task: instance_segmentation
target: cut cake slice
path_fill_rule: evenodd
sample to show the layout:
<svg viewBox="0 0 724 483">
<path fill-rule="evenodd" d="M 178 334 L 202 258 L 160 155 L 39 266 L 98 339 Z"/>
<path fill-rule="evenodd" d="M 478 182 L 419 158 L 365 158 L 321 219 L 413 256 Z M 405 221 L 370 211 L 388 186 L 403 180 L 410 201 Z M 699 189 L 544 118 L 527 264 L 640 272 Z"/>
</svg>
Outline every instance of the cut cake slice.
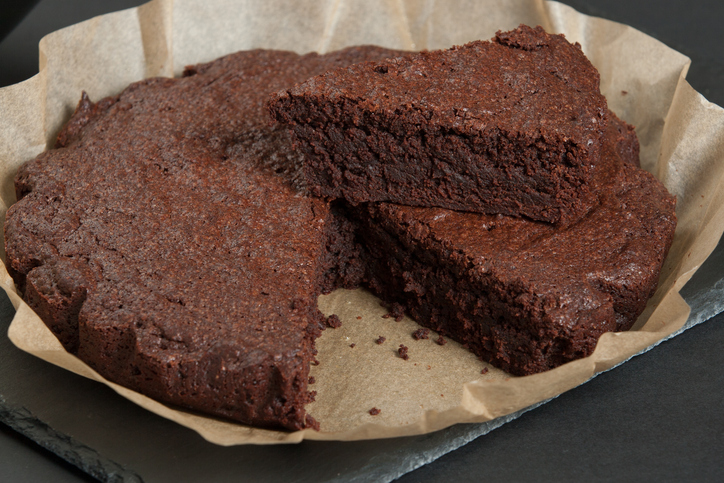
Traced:
<svg viewBox="0 0 724 483">
<path fill-rule="evenodd" d="M 571 44 L 561 35 L 549 35 L 541 29 L 522 26 L 511 32 L 499 33 L 490 41 L 478 41 L 446 50 L 424 52 L 378 62 L 363 63 L 327 72 L 273 96 L 269 106 L 274 119 L 290 125 L 306 157 L 303 172 L 314 194 L 330 198 L 344 198 L 353 204 L 376 201 L 495 214 L 499 213 L 564 224 L 576 221 L 592 207 L 597 197 L 589 185 L 594 177 L 607 120 L 607 104 L 599 89 L 599 75 L 577 44 Z"/>
<path fill-rule="evenodd" d="M 676 228 L 675 199 L 655 177 L 638 167 L 638 145 L 632 129 L 614 117 L 601 155 L 611 176 L 608 184 L 599 191 L 600 202 L 580 221 L 565 227 L 513 217 L 459 212 L 438 208 L 411 207 L 387 203 L 371 203 L 351 209 L 359 222 L 358 234 L 367 252 L 367 285 L 387 303 L 397 303 L 420 324 L 459 341 L 484 360 L 512 374 L 524 375 L 545 371 L 569 361 L 590 355 L 603 332 L 629 330 L 656 289 L 659 274 Z"/>
</svg>

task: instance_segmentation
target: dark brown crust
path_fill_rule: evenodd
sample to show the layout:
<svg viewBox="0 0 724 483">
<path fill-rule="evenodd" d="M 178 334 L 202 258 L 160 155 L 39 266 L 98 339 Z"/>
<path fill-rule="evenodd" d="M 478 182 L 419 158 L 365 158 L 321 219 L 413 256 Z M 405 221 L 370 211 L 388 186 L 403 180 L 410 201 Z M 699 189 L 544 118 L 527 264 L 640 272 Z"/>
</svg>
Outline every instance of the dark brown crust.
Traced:
<svg viewBox="0 0 724 483">
<path fill-rule="evenodd" d="M 581 221 L 566 228 L 518 218 L 457 212 L 436 208 L 417 208 L 378 202 L 353 209 L 361 225 L 359 232 L 369 255 L 367 284 L 385 301 L 400 303 L 417 322 L 462 343 L 485 360 L 513 374 L 524 375 L 544 371 L 568 361 L 590 355 L 603 332 L 629 330 L 656 288 L 660 270 L 676 229 L 675 200 L 654 177 L 636 166 L 637 142 L 626 124 L 614 117 L 603 152 L 618 167 L 608 185 L 601 188 L 599 202 Z"/>
<path fill-rule="evenodd" d="M 15 178 L 19 201 L 9 210 L 5 229 L 9 269 L 28 302 L 68 349 L 110 380 L 162 401 L 259 426 L 298 429 L 318 426 L 303 410 L 311 396 L 307 390 L 309 366 L 324 319 L 315 306 L 318 294 L 340 286 L 356 286 L 362 274 L 353 241 L 353 227 L 323 200 L 309 198 L 301 191 L 298 173 L 299 155 L 292 147 L 288 131 L 269 122 L 265 108 L 268 93 L 333 68 L 364 60 L 381 60 L 394 52 L 375 47 L 359 47 L 322 56 L 260 50 L 240 53 L 187 69 L 182 79 L 148 79 L 131 85 L 119 95 L 93 103 L 84 93 L 74 115 L 58 135 L 57 147 L 23 166 Z"/>
<path fill-rule="evenodd" d="M 540 28 L 520 27 L 512 32 L 500 33 L 490 42 L 479 41 L 442 51 L 423 52 L 380 62 L 369 62 L 331 71 L 274 95 L 269 107 L 274 118 L 290 126 L 305 153 L 304 175 L 315 194 L 331 198 L 344 198 L 353 204 L 371 201 L 389 201 L 402 204 L 496 214 L 500 213 L 564 224 L 575 222 L 596 203 L 596 195 L 590 184 L 596 176 L 596 166 L 606 122 L 607 103 L 599 91 L 599 75 L 578 46 L 570 44 L 561 35 L 548 35 Z"/>
</svg>

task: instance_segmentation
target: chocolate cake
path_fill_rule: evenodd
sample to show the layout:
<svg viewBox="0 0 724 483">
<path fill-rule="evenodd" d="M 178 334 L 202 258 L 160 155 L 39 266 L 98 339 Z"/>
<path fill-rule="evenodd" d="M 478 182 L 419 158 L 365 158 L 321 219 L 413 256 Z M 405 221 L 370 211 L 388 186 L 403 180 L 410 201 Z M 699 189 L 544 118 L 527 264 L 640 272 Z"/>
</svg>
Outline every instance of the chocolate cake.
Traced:
<svg viewBox="0 0 724 483">
<path fill-rule="evenodd" d="M 661 268 L 676 227 L 675 198 L 651 175 L 638 167 L 638 143 L 630 127 L 613 116 L 600 154 L 609 174 L 609 185 L 600 186 L 598 203 L 584 218 L 567 227 L 506 216 L 457 212 L 439 208 L 410 207 L 388 203 L 372 203 L 352 209 L 360 226 L 358 233 L 368 255 L 366 283 L 387 303 L 400 303 L 417 322 L 461 343 L 484 360 L 514 375 L 525 375 L 544 371 L 569 361 L 590 355 L 603 332 L 629 330 L 655 290 Z"/>
<path fill-rule="evenodd" d="M 16 175 L 17 203 L 8 210 L 5 228 L 8 269 L 30 305 L 70 351 L 108 379 L 165 402 L 259 426 L 295 429 L 317 425 L 305 412 L 309 365 L 315 354 L 314 341 L 325 322 L 316 305 L 317 295 L 334 287 L 356 285 L 361 274 L 354 260 L 351 227 L 326 201 L 305 196 L 298 183 L 299 154 L 292 148 L 287 129 L 270 123 L 265 106 L 269 93 L 333 68 L 360 61 L 385 58 L 394 52 L 365 46 L 324 55 L 257 50 L 230 55 L 211 63 L 188 68 L 181 79 L 155 78 L 133 84 L 118 95 L 92 103 L 85 94 L 69 122 L 58 135 L 56 147 L 23 166 Z"/>
<path fill-rule="evenodd" d="M 353 204 L 371 201 L 387 201 L 402 204 L 496 214 L 516 215 L 559 224 L 574 223 L 596 203 L 596 193 L 590 182 L 600 175 L 596 168 L 606 124 L 607 103 L 599 90 L 599 75 L 577 44 L 571 44 L 561 35 L 549 35 L 541 29 L 522 26 L 510 32 L 499 33 L 490 41 L 477 41 L 445 50 L 433 51 L 381 61 L 361 63 L 327 72 L 274 95 L 270 108 L 273 118 L 290 125 L 305 155 L 304 174 L 314 194 L 330 198 L 344 198 Z"/>
<path fill-rule="evenodd" d="M 108 379 L 160 401 L 257 426 L 296 429 L 319 426 L 303 409 L 311 399 L 309 365 L 315 362 L 314 341 L 325 327 L 339 327 L 338 316 L 323 317 L 317 308 L 317 296 L 338 287 L 368 286 L 391 306 L 389 317 L 402 318 L 403 310 L 437 333 L 440 346 L 448 336 L 467 345 L 477 355 L 514 374 L 532 374 L 589 354 L 604 331 L 629 329 L 652 294 L 675 228 L 674 201 L 659 182 L 638 167 L 638 144 L 632 128 L 609 113 L 598 91 L 598 75 L 577 48 L 560 37 L 523 27 L 516 31 L 441 53 L 424 53 L 407 61 L 402 52 L 362 46 L 324 55 L 254 50 L 188 68 L 180 79 L 153 78 L 133 84 L 118 95 L 93 103 L 85 94 L 51 150 L 23 166 L 15 177 L 18 202 L 7 212 L 5 227 L 7 266 L 25 300 L 58 337 L 63 346 Z M 399 110 L 385 100 L 379 110 L 355 111 L 368 102 L 322 84 L 337 77 L 361 72 L 355 88 L 365 88 L 365 72 L 419 89 L 412 78 L 426 65 L 435 65 L 438 94 L 408 102 Z M 439 82 L 476 78 L 460 64 L 472 58 L 504 65 L 497 73 L 505 85 L 478 82 L 479 94 L 494 96 L 471 111 L 456 110 L 458 98 Z M 272 111 L 281 118 L 292 112 L 298 137 L 312 136 L 303 153 L 294 148 L 288 127 L 269 120 L 267 102 L 272 91 L 297 92 L 289 86 L 308 80 L 328 97 L 297 105 L 293 94 L 278 95 Z M 365 201 L 376 192 L 399 195 L 406 204 L 440 204 L 438 208 Z M 469 209 L 468 203 L 528 218 L 445 210 Z M 315 183 L 316 198 L 306 190 L 305 177 Z M 403 343 L 398 356 L 410 358 Z"/>
</svg>

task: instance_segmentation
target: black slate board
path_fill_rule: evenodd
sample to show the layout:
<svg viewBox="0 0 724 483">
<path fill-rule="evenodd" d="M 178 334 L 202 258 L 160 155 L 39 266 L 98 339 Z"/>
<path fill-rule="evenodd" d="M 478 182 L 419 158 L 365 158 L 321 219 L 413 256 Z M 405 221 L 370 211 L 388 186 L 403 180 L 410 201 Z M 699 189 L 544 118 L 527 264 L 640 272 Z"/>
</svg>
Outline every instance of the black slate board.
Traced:
<svg viewBox="0 0 724 483">
<path fill-rule="evenodd" d="M 598 377 L 511 424 L 403 478 L 408 481 L 436 481 L 450 477 L 470 481 L 484 478 L 530 480 L 632 479 L 636 476 L 663 477 L 672 481 L 690 477 L 713 480 L 724 475 L 724 422 L 720 413 L 724 397 L 722 347 L 724 315 L 661 346 L 654 351 Z M 379 481 L 393 479 L 460 446 L 498 425 L 462 425 L 425 436 L 356 443 L 305 442 L 294 446 L 220 448 L 210 444 L 191 431 L 157 417 L 120 398 L 109 389 L 38 360 L 14 348 L 5 337 L 0 337 L 0 420 L 102 480 L 191 481 L 279 481 Z M 722 35 L 717 27 L 724 12 L 723 2 L 630 2 L 619 0 L 565 1 L 584 13 L 603 16 L 635 26 L 693 58 L 689 77 L 691 84 L 714 102 L 724 103 Z M 0 71 L 0 84 L 12 75 L 14 83 L 35 73 L 28 69 L 27 58 L 35 60 L 36 52 L 17 50 L 17 36 L 45 28 L 47 32 L 97 14 L 142 3 L 130 1 L 99 2 L 85 1 L 63 2 L 46 0 L 0 46 L 0 59 L 23 59 Z M 722 243 L 683 292 L 693 309 L 688 326 L 714 316 L 724 306 L 724 247 Z M 42 452 L 34 456 L 47 465 L 24 466 L 28 460 L 10 460 L 3 451 L 0 455 L 0 481 L 27 481 L 31 479 L 82 481 L 85 476 L 69 471 Z M 5 332 L 13 311 L 4 297 L 0 301 L 0 332 Z M 0 441 L 23 445 L 27 444 L 4 431 Z"/>
</svg>

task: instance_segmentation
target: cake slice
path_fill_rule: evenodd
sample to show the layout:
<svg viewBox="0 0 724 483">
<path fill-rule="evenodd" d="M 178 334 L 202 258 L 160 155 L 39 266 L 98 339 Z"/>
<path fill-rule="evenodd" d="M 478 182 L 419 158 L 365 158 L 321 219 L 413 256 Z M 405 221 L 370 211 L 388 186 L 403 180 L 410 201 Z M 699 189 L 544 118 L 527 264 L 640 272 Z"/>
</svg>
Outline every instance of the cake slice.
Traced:
<svg viewBox="0 0 724 483">
<path fill-rule="evenodd" d="M 288 130 L 270 124 L 265 106 L 269 93 L 327 70 L 354 62 L 387 57 L 395 52 L 368 46 L 324 55 L 258 50 L 234 54 L 208 64 L 188 68 L 181 79 L 154 78 L 133 84 L 118 95 L 93 103 L 84 95 L 74 115 L 58 136 L 58 146 L 23 166 L 16 175 L 17 202 L 7 213 L 5 229 L 8 269 L 28 302 L 68 350 L 110 380 L 164 402 L 257 426 L 295 429 L 318 426 L 303 407 L 312 397 L 307 387 L 310 361 L 314 361 L 314 339 L 319 335 L 322 315 L 317 308 L 317 295 L 338 286 L 355 286 L 362 274 L 354 262 L 351 226 L 325 201 L 307 196 L 298 181 L 299 154 L 293 150 Z"/>
<path fill-rule="evenodd" d="M 676 227 L 675 198 L 650 174 L 636 166 L 638 147 L 633 130 L 613 117 L 600 158 L 610 174 L 608 185 L 600 187 L 598 204 L 580 221 L 565 227 L 514 217 L 457 212 L 439 208 L 420 208 L 387 203 L 372 203 L 351 209 L 359 223 L 358 233 L 368 253 L 366 282 L 376 294 L 389 303 L 398 303 L 419 323 L 463 344 L 484 360 L 512 374 L 524 375 L 545 371 L 569 361 L 590 355 L 603 332 L 629 330 L 656 289 L 661 268 Z"/>
<path fill-rule="evenodd" d="M 388 201 L 408 205 L 444 208 L 482 213 L 515 215 L 558 224 L 574 223 L 592 207 L 597 198 L 590 185 L 597 174 L 596 168 L 607 120 L 607 104 L 599 89 L 599 75 L 577 44 L 571 44 L 561 35 L 549 35 L 541 29 L 524 26 L 509 32 L 499 33 L 490 41 L 478 41 L 446 50 L 424 52 L 388 60 L 363 63 L 330 71 L 274 95 L 269 106 L 274 119 L 290 126 L 305 156 L 304 174 L 314 194 L 330 198 L 344 198 L 353 204 L 371 201 Z"/>
</svg>

